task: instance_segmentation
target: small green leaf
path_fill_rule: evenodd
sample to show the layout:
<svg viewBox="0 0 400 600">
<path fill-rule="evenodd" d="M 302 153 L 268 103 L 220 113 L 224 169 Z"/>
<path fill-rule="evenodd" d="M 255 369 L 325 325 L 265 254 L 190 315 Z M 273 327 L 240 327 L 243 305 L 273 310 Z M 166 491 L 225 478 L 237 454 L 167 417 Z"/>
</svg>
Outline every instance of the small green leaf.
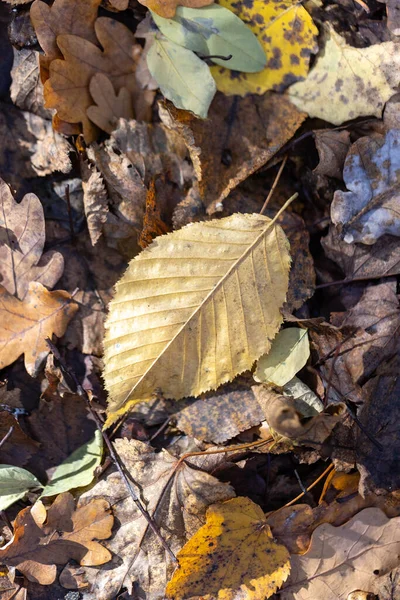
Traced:
<svg viewBox="0 0 400 600">
<path fill-rule="evenodd" d="M 157 35 L 147 54 L 147 65 L 152 76 L 156 79 L 161 91 L 166 98 L 172 101 L 177 108 L 188 110 L 201 117 L 206 118 L 209 107 L 216 91 L 215 82 L 206 63 L 197 57 L 193 52 L 178 45 L 164 37 Z"/>
<path fill-rule="evenodd" d="M 274 340 L 270 351 L 258 360 L 255 376 L 256 381 L 274 384 L 281 387 L 288 383 L 306 363 L 310 354 L 309 344 L 307 330 L 298 328 L 291 328 L 280 331 Z"/>
<path fill-rule="evenodd" d="M 4 510 L 21 498 L 31 489 L 36 488 L 42 488 L 43 486 L 35 476 L 28 471 L 22 468 L 9 465 L 0 464 L 0 510 Z"/>
<path fill-rule="evenodd" d="M 44 489 L 40 497 L 57 495 L 75 488 L 82 487 L 90 484 L 93 479 L 95 470 L 99 465 L 101 461 L 103 448 L 103 440 L 100 432 L 96 431 L 93 439 L 76 450 L 60 465 L 56 469 L 49 483 Z"/>
<path fill-rule="evenodd" d="M 179 6 L 174 17 L 169 19 L 164 18 L 152 12 L 153 19 L 160 30 L 168 39 L 182 46 L 206 57 L 212 55 L 226 56 L 233 55 L 229 61 L 217 58 L 210 58 L 215 63 L 230 69 L 245 72 L 260 72 L 266 67 L 266 58 L 265 53 L 259 41 L 249 27 L 238 17 L 228 9 L 216 4 L 196 9 Z"/>
</svg>

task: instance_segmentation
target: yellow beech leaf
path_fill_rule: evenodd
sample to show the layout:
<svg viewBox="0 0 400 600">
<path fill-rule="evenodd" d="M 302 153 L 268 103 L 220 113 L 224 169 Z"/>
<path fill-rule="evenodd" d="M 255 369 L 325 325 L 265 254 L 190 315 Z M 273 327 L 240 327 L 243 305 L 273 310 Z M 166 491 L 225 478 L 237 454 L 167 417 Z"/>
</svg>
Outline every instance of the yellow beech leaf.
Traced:
<svg viewBox="0 0 400 600">
<path fill-rule="evenodd" d="M 249 93 L 262 94 L 269 90 L 282 91 L 296 81 L 304 79 L 307 75 L 309 66 L 310 55 L 318 51 L 317 40 L 318 31 L 306 9 L 297 0 L 253 0 L 249 2 L 245 0 L 219 0 L 219 4 L 231 10 L 248 25 L 260 42 L 266 54 L 267 62 L 265 69 L 257 73 L 247 73 L 234 71 L 223 67 L 217 66 L 211 68 L 211 72 L 217 83 L 217 89 L 228 95 L 236 94 L 243 96 Z"/>
<path fill-rule="evenodd" d="M 290 562 L 289 553 L 286 547 L 275 542 L 262 509 L 248 498 L 238 497 L 220 504 L 213 505 L 207 510 L 206 522 L 178 553 L 179 566 L 166 588 L 166 597 L 176 600 L 181 600 L 201 596 L 206 600 L 211 597 L 220 600 L 233 600 L 240 597 L 241 600 L 263 600 L 269 598 L 286 580 L 290 571 Z"/>
<path fill-rule="evenodd" d="M 297 83 L 289 89 L 289 97 L 296 107 L 307 112 L 310 117 L 316 117 L 337 125 L 349 120 L 364 116 L 373 116 L 381 117 L 384 105 L 394 93 L 400 81 L 400 55 L 397 43 L 389 42 L 372 45 L 366 48 L 357 48 L 347 45 L 346 40 L 330 28 L 326 35 L 325 49 L 320 53 L 314 66 L 306 80 Z"/>
<path fill-rule="evenodd" d="M 106 325 L 104 379 L 109 393 L 108 426 L 137 402 L 150 399 L 155 390 L 160 388 L 167 399 L 198 395 L 234 378 L 237 374 L 251 368 L 255 360 L 268 350 L 282 322 L 280 309 L 286 298 L 290 264 L 289 245 L 283 230 L 267 217 L 254 214 L 235 214 L 227 218 L 189 225 L 171 234 L 159 237 L 147 248 L 131 261 L 125 274 L 117 284 Z"/>
</svg>

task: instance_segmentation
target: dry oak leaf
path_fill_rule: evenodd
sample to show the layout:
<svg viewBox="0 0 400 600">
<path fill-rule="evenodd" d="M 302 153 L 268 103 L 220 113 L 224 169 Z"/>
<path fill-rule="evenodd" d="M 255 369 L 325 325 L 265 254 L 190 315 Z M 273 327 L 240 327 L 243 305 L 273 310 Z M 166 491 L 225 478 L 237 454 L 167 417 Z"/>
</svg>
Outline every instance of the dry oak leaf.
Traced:
<svg viewBox="0 0 400 600">
<path fill-rule="evenodd" d="M 379 134 L 369 137 L 360 138 L 351 147 L 346 158 L 343 174 L 343 178 L 349 191 L 336 191 L 331 206 L 331 221 L 340 228 L 344 241 L 348 243 L 358 242 L 369 245 L 373 244 L 383 235 L 388 234 L 400 237 L 399 197 L 400 163 L 400 130 L 394 129 L 387 132 L 385 136 Z"/>
<path fill-rule="evenodd" d="M 109 18 L 101 17 L 96 20 L 95 27 L 97 38 L 104 50 L 84 38 L 73 35 L 58 35 L 57 44 L 60 49 L 65 60 L 56 59 L 50 63 L 50 76 L 44 87 L 44 95 L 47 108 L 55 108 L 59 118 L 70 123 L 82 123 L 83 132 L 86 143 L 90 143 L 96 138 L 97 129 L 89 119 L 87 115 L 87 109 L 94 104 L 89 88 L 92 77 L 99 72 L 106 74 L 113 86 L 117 94 L 124 86 L 133 97 L 135 113 L 138 120 L 143 118 L 142 103 L 142 93 L 136 80 L 135 69 L 142 50 L 131 31 L 123 24 Z"/>
<path fill-rule="evenodd" d="M 0 550 L 0 562 L 9 566 L 16 567 L 30 581 L 36 582 L 42 585 L 50 585 L 55 581 L 57 570 L 55 565 L 63 565 L 72 559 L 83 565 L 96 565 L 103 564 L 109 561 L 111 557 L 110 552 L 94 539 L 106 539 L 110 536 L 113 523 L 113 517 L 110 513 L 108 501 L 100 499 L 93 500 L 90 504 L 75 510 L 75 502 L 71 493 L 63 493 L 58 496 L 47 512 L 40 500 L 33 507 L 24 509 L 18 514 L 14 523 L 14 535 L 12 540 L 7 546 Z"/>
<path fill-rule="evenodd" d="M 248 498 L 238 497 L 209 507 L 206 517 L 207 521 L 177 554 L 179 565 L 166 589 L 166 596 L 174 600 L 188 600 L 192 597 L 202 596 L 206 600 L 213 598 L 219 600 L 233 600 L 240 597 L 244 600 L 264 600 L 276 592 L 287 578 L 290 571 L 290 559 L 288 550 L 274 540 L 264 514 L 260 507 Z"/>
<path fill-rule="evenodd" d="M 159 208 L 158 208 L 157 203 L 155 182 L 153 179 L 150 183 L 149 189 L 146 196 L 146 210 L 143 221 L 143 229 L 140 234 L 138 242 L 142 249 L 146 248 L 151 243 L 155 237 L 168 233 L 169 229 L 166 224 L 162 221 Z"/>
<path fill-rule="evenodd" d="M 231 486 L 218 480 L 207 472 L 224 460 L 223 454 L 197 456 L 178 463 L 178 459 L 165 450 L 157 452 L 148 445 L 137 440 L 117 439 L 115 445 L 129 475 L 138 485 L 147 508 L 173 552 L 177 553 L 191 536 L 204 524 L 206 509 L 211 504 L 231 498 L 235 495 Z M 85 503 L 94 498 L 105 498 L 113 507 L 114 515 L 120 525 L 106 545 L 115 557 L 106 570 L 86 569 L 87 576 L 93 584 L 90 595 L 85 596 L 85 600 L 108 600 L 117 596 L 122 585 L 130 589 L 135 581 L 151 600 L 165 599 L 165 587 L 173 572 L 175 564 L 168 560 L 164 550 L 130 497 L 118 472 L 114 468 L 90 490 L 81 496 L 80 503 Z M 209 466 L 210 458 L 215 460 Z"/>
<path fill-rule="evenodd" d="M 290 264 L 289 245 L 283 230 L 270 219 L 259 215 L 235 214 L 227 218 L 189 225 L 176 232 L 160 237 L 131 261 L 125 274 L 117 284 L 106 325 L 104 378 L 109 395 L 107 427 L 139 401 L 150 399 L 156 388 L 161 388 L 165 397 L 178 399 L 187 396 L 197 396 L 203 392 L 216 388 L 252 366 L 255 360 L 269 349 L 283 319 L 280 309 L 286 298 Z"/>
<path fill-rule="evenodd" d="M 90 82 L 89 89 L 91 95 L 96 105 L 88 106 L 87 113 L 89 119 L 102 130 L 110 133 L 115 129 L 120 118 L 127 119 L 133 119 L 132 97 L 127 88 L 123 87 L 120 89 L 119 94 L 115 93 L 113 85 L 108 77 L 102 73 L 97 73 L 92 78 Z"/>
<path fill-rule="evenodd" d="M 268 90 L 272 90 L 280 92 L 296 81 L 304 79 L 307 75 L 309 67 L 310 55 L 316 53 L 318 49 L 317 40 L 318 31 L 306 9 L 295 0 L 253 0 L 249 2 L 245 0 L 219 0 L 219 4 L 229 9 L 248 25 L 260 42 L 266 54 L 267 62 L 265 69 L 258 73 L 249 73 L 239 72 L 218 66 L 212 67 L 211 71 L 217 83 L 217 89 L 226 94 L 238 94 L 242 96 L 250 93 L 263 94 Z"/>
<path fill-rule="evenodd" d="M 54 286 L 61 276 L 64 268 L 64 261 L 62 255 L 54 250 L 42 254 L 45 242 L 45 225 L 43 208 L 37 196 L 33 194 L 26 194 L 20 203 L 15 202 L 9 187 L 4 181 L 0 179 L 0 282 L 7 291 L 21 299 L 25 297 L 30 282 L 36 281 L 50 288 Z"/>
<path fill-rule="evenodd" d="M 49 71 L 49 67 L 52 60 L 59 58 L 63 56 L 57 44 L 57 37 L 62 34 L 71 34 L 79 36 L 96 45 L 97 41 L 94 29 L 94 25 L 101 0 L 57 0 L 50 6 L 41 0 L 35 0 L 32 5 L 30 11 L 30 17 L 36 33 L 39 43 L 45 54 L 40 56 L 41 75 L 43 83 L 48 79 Z"/>
<path fill-rule="evenodd" d="M 198 8 L 212 4 L 214 0 L 139 0 L 140 3 L 156 13 L 162 17 L 166 18 L 170 18 L 174 17 L 176 10 L 177 6 L 184 6 L 190 8 Z"/>
<path fill-rule="evenodd" d="M 9 294 L 5 288 L 0 285 L 0 369 L 12 363 L 21 355 L 25 354 L 25 368 L 32 377 L 36 376 L 41 365 L 49 350 L 45 338 L 51 338 L 54 333 L 59 338 L 64 334 L 69 322 L 78 309 L 78 305 L 74 302 L 68 292 L 61 290 L 50 292 L 41 284 L 37 282 L 31 282 L 24 300 L 22 301 Z"/>
<path fill-rule="evenodd" d="M 170 104 L 164 104 L 160 112 L 160 116 L 165 125 L 181 135 L 188 148 L 199 184 L 199 193 L 209 215 L 223 209 L 222 202 L 234 188 L 271 159 L 293 136 L 305 119 L 305 114 L 293 109 L 293 105 L 282 96 L 278 103 L 274 94 L 268 94 L 262 97 L 252 96 L 241 99 L 236 98 L 229 102 L 223 94 L 217 94 L 211 105 L 207 120 L 200 120 L 187 111 L 177 109 Z"/>
<path fill-rule="evenodd" d="M 325 47 L 319 54 L 315 64 L 305 81 L 298 82 L 291 87 L 288 93 L 291 100 L 300 110 L 304 110 L 312 117 L 317 117 L 334 124 L 339 125 L 348 120 L 363 116 L 373 116 L 381 117 L 384 105 L 394 93 L 399 82 L 400 56 L 397 45 L 393 42 L 386 42 L 363 48 L 355 48 L 347 45 L 345 40 L 331 28 L 327 31 Z"/>
<path fill-rule="evenodd" d="M 283 600 L 314 600 L 319 597 L 328 600 L 346 600 L 349 593 L 361 589 L 372 591 L 379 590 L 380 578 L 398 566 L 400 550 L 400 516 L 389 520 L 379 508 L 366 508 L 340 527 L 324 524 L 318 527 L 313 533 L 310 547 L 307 553 L 301 556 L 295 554 L 291 558 L 291 575 L 284 588 L 280 593 Z"/>
</svg>

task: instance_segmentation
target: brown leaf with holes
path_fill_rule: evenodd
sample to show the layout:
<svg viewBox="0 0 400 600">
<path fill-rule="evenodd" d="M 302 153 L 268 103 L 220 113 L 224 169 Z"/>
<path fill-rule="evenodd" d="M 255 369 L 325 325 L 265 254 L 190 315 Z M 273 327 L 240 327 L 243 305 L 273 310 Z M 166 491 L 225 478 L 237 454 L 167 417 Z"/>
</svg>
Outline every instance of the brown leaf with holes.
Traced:
<svg viewBox="0 0 400 600">
<path fill-rule="evenodd" d="M 162 17 L 167 18 L 172 18 L 175 14 L 176 8 L 179 6 L 183 6 L 191 8 L 198 8 L 212 4 L 213 0 L 139 0 L 140 3 L 156 13 Z"/>
<path fill-rule="evenodd" d="M 51 251 L 42 254 L 45 242 L 45 226 L 43 208 L 38 197 L 33 194 L 26 194 L 19 204 L 16 203 L 8 186 L 4 181 L 0 179 L 0 282 L 10 294 L 14 294 L 17 298 L 24 299 L 31 281 L 37 281 L 51 289 L 61 277 L 64 267 L 64 261 L 62 256 L 59 252 Z"/>
<path fill-rule="evenodd" d="M 12 363 L 23 354 L 25 355 L 25 366 L 28 372 L 32 377 L 36 376 L 44 359 L 50 351 L 45 340 L 54 334 L 58 337 L 64 335 L 68 324 L 78 309 L 78 305 L 73 300 L 68 292 L 61 290 L 50 292 L 41 284 L 37 282 L 31 282 L 25 297 L 22 301 L 9 294 L 5 288 L 0 285 L 0 369 Z"/>
<path fill-rule="evenodd" d="M 40 56 L 41 75 L 43 83 L 48 79 L 49 73 L 49 67 L 52 60 L 63 56 L 57 44 L 57 36 L 64 34 L 73 34 L 81 37 L 96 45 L 97 41 L 94 29 L 94 24 L 101 0 L 57 0 L 50 6 L 41 0 L 35 0 L 32 5 L 30 11 L 30 15 L 39 43 L 45 54 Z"/>
<path fill-rule="evenodd" d="M 90 82 L 89 89 L 91 95 L 96 105 L 89 106 L 87 110 L 87 114 L 90 120 L 102 130 L 110 133 L 117 127 L 117 122 L 120 118 L 129 119 L 133 119 L 132 97 L 127 88 L 122 87 L 117 95 L 115 92 L 113 85 L 108 77 L 102 73 L 97 73 L 92 78 Z"/>
<path fill-rule="evenodd" d="M 251 96 L 240 99 L 227 99 L 223 94 L 217 94 L 211 105 L 207 120 L 199 119 L 189 112 L 177 109 L 169 103 L 165 105 L 160 115 L 163 122 L 181 135 L 187 145 L 194 166 L 199 188 L 200 197 L 209 215 L 223 210 L 222 202 L 235 187 L 267 162 L 294 134 L 306 117 L 305 113 L 300 112 L 283 96 L 277 103 L 275 95 L 267 94 L 261 97 Z"/>
<path fill-rule="evenodd" d="M 166 450 L 157 453 L 148 445 L 136 440 L 116 439 L 115 445 L 128 473 L 141 490 L 141 496 L 149 513 L 153 516 L 170 548 L 175 554 L 196 530 L 204 523 L 206 510 L 209 504 L 231 498 L 235 495 L 230 485 L 220 482 L 207 472 L 210 459 L 213 468 L 224 459 L 222 454 L 214 456 L 196 456 L 180 462 Z M 150 598 L 164 598 L 165 585 L 172 574 L 175 565 L 166 559 L 164 550 L 133 503 L 117 471 L 113 469 L 90 490 L 81 496 L 80 505 L 94 498 L 103 498 L 109 501 L 120 524 L 110 541 L 106 543 L 107 548 L 120 558 L 109 570 L 87 570 L 86 574 L 93 586 L 92 593 L 96 600 L 108 600 L 116 596 L 122 585 L 129 587 L 135 581 Z"/>
<path fill-rule="evenodd" d="M 141 45 L 137 44 L 133 33 L 124 25 L 110 18 L 102 17 L 97 19 L 94 26 L 97 38 L 103 50 L 90 41 L 76 35 L 64 34 L 57 36 L 57 43 L 65 60 L 56 59 L 51 62 L 49 79 L 45 83 L 44 92 L 46 107 L 56 109 L 59 118 L 70 123 L 81 123 L 86 144 L 92 142 L 97 136 L 97 129 L 87 116 L 87 110 L 93 103 L 89 88 L 93 76 L 99 72 L 104 73 L 110 80 L 116 93 L 120 92 L 121 88 L 126 88 L 133 98 L 135 115 L 138 120 L 146 119 L 149 108 L 148 104 L 143 104 L 143 95 L 155 93 L 141 90 L 136 80 L 135 70 L 142 51 Z"/>
<path fill-rule="evenodd" d="M 0 559 L 2 563 L 12 567 L 16 567 L 30 581 L 36 582 L 42 585 L 49 585 L 53 583 L 56 577 L 56 565 L 63 565 L 72 559 L 83 565 L 97 565 L 107 563 L 111 558 L 110 552 L 96 540 L 103 540 L 110 537 L 113 523 L 113 517 L 110 511 L 109 504 L 106 500 L 98 499 L 92 501 L 84 507 L 75 509 L 75 502 L 71 493 L 63 493 L 58 496 L 52 505 L 47 511 L 41 501 L 37 501 L 33 507 L 24 509 L 18 514 L 14 523 L 14 536 L 12 542 L 0 551 Z"/>
<path fill-rule="evenodd" d="M 146 196 L 146 210 L 143 222 L 143 228 L 139 238 L 139 244 L 142 249 L 146 248 L 156 236 L 168 233 L 170 231 L 166 224 L 161 220 L 160 211 L 157 205 L 155 182 L 152 180 Z"/>
</svg>

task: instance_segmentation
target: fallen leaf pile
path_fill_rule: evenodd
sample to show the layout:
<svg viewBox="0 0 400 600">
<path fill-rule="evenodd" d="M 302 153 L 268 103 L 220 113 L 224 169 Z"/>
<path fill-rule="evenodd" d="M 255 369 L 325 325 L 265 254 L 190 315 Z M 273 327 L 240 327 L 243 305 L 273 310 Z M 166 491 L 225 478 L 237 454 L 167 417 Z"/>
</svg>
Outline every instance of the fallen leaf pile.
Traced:
<svg viewBox="0 0 400 600">
<path fill-rule="evenodd" d="M 118 0 L 0 0 L 0 583 L 0 600 L 267 600 L 398 600 L 400 585 L 400 286 L 400 96 L 400 16 L 396 0 Z"/>
</svg>

